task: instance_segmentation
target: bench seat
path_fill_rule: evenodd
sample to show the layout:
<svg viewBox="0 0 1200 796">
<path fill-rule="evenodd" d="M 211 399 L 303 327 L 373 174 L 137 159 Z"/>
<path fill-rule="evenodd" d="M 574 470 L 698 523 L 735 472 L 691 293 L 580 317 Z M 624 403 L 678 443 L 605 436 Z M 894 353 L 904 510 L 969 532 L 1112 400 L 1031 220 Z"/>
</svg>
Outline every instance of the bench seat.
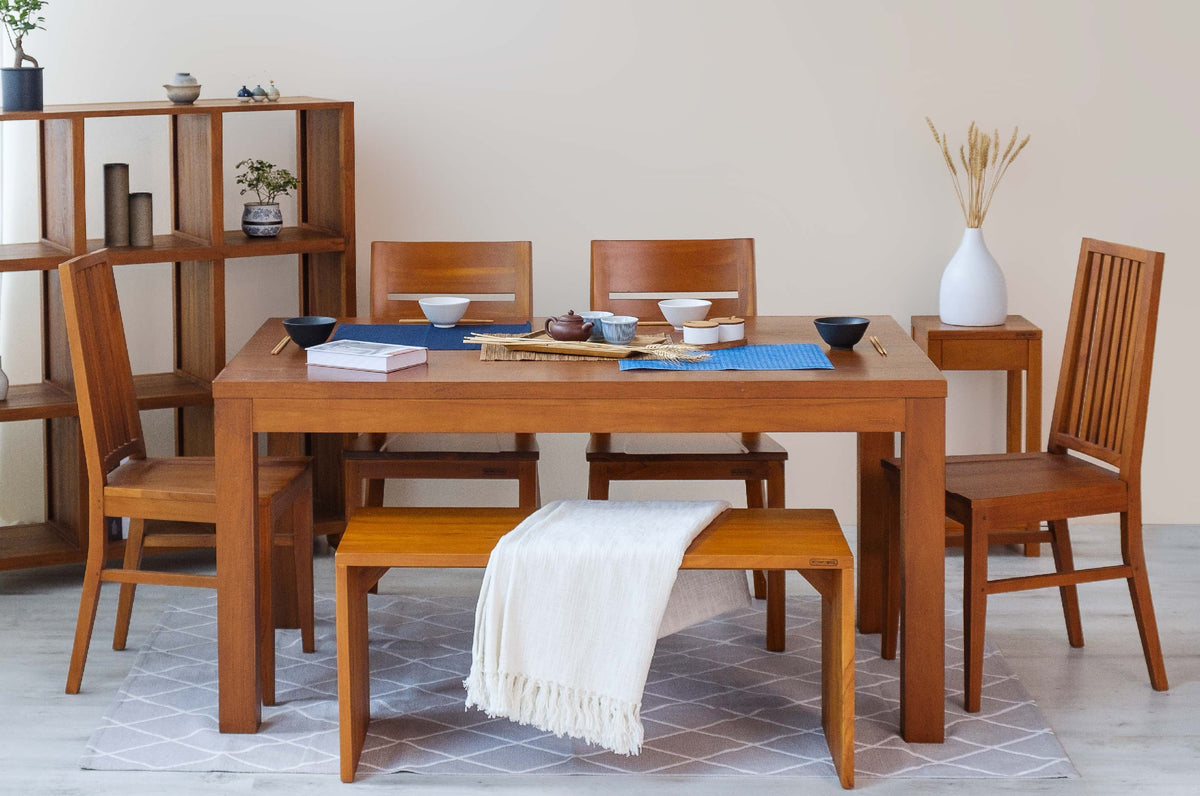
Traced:
<svg viewBox="0 0 1200 796">
<path fill-rule="evenodd" d="M 367 593 L 390 568 L 484 568 L 497 541 L 531 512 L 517 508 L 432 508 L 388 507 L 359 509 L 349 521 L 335 554 L 341 778 L 347 783 L 353 781 L 369 723 L 369 676 Z M 854 640 L 853 556 L 833 512 L 826 509 L 730 509 L 718 517 L 694 539 L 683 557 L 681 569 L 797 570 L 822 596 L 822 724 L 840 782 L 845 788 L 853 787 Z M 783 616 L 775 618 L 782 629 Z"/>
</svg>

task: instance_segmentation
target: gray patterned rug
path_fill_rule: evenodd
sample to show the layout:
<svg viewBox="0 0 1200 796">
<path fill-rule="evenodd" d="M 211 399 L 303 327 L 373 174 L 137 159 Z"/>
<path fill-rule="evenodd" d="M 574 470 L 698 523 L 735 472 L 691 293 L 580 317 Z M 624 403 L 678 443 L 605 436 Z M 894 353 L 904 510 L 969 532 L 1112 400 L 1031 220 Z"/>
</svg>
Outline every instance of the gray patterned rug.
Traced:
<svg viewBox="0 0 1200 796">
<path fill-rule="evenodd" d="M 816 597 L 789 597 L 787 653 L 764 652 L 762 605 L 722 616 L 659 641 L 642 704 L 646 739 L 642 754 L 629 758 L 464 708 L 463 680 L 469 665 L 475 599 L 371 596 L 372 722 L 359 769 L 359 778 L 395 772 L 485 774 L 546 772 L 558 774 L 777 775 L 835 777 L 820 726 L 820 603 Z M 166 609 L 81 760 L 83 769 L 338 773 L 338 743 L 333 600 L 317 598 L 317 653 L 302 655 L 296 632 L 282 633 L 278 653 L 278 706 L 264 709 L 263 729 L 256 735 L 222 735 L 216 730 L 215 595 L 201 595 Z M 859 777 L 966 778 L 1042 778 L 1079 776 L 1041 713 L 994 647 L 987 652 L 982 712 L 970 716 L 961 709 L 960 620 L 948 615 L 946 744 L 907 744 L 898 737 L 898 666 L 878 657 L 878 636 L 857 637 L 856 770 Z"/>
</svg>

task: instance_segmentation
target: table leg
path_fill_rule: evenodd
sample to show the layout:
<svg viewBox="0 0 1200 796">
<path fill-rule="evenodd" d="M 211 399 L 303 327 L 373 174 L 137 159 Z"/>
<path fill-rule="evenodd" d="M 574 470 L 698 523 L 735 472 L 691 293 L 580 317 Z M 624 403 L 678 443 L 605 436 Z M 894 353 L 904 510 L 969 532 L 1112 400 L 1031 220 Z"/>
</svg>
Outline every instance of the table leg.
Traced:
<svg viewBox="0 0 1200 796">
<path fill-rule="evenodd" d="M 901 501 L 901 562 L 902 568 L 900 676 L 900 733 L 907 742 L 944 742 L 945 588 L 944 480 L 945 474 L 945 400 L 940 398 L 908 400 L 902 444 Z"/>
<path fill-rule="evenodd" d="M 888 498 L 888 487 L 880 461 L 895 455 L 894 432 L 858 434 L 858 518 L 856 563 L 858 571 L 857 626 L 861 633 L 879 633 L 883 630 L 882 595 L 886 548 L 885 505 Z"/>
<path fill-rule="evenodd" d="M 257 534 L 257 454 L 252 425 L 252 407 L 248 400 L 215 400 L 215 417 L 217 574 L 219 728 L 221 732 L 256 733 L 261 720 L 261 691 L 257 646 L 264 620 L 257 611 L 259 590 Z"/>
</svg>

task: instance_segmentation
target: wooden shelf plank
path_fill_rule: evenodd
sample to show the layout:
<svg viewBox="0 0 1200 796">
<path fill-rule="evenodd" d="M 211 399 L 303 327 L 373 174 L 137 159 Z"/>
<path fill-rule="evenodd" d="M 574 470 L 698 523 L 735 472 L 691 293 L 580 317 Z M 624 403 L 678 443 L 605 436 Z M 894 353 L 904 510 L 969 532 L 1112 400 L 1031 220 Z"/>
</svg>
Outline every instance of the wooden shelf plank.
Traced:
<svg viewBox="0 0 1200 796">
<path fill-rule="evenodd" d="M 251 238 L 240 229 L 224 230 L 224 243 L 220 251 L 225 257 L 230 258 L 323 252 L 340 252 L 346 248 L 346 237 L 318 227 L 300 226 L 283 228 L 277 236 L 262 238 Z"/>
<path fill-rule="evenodd" d="M 196 260 L 208 260 L 216 256 L 217 248 L 208 242 L 182 233 L 173 233 L 153 236 L 153 245 L 145 247 L 119 246 L 108 247 L 113 265 L 147 263 L 159 263 Z M 87 240 L 87 249 L 89 253 L 105 248 L 103 238 Z"/>
<path fill-rule="evenodd" d="M 48 270 L 57 268 L 58 264 L 73 257 L 68 249 L 45 241 L 33 243 L 16 243 L 0 245 L 0 272 L 9 271 Z"/>
<path fill-rule="evenodd" d="M 195 114 L 270 111 L 290 111 L 326 108 L 339 108 L 349 106 L 351 102 L 299 96 L 283 98 L 276 102 L 240 102 L 235 98 L 201 99 L 190 105 L 178 105 L 165 100 L 159 101 L 57 105 L 46 105 L 42 111 L 0 112 L 0 122 L 6 121 L 85 117 L 90 118 L 127 116 L 180 115 Z"/>
<path fill-rule="evenodd" d="M 73 394 L 49 382 L 33 384 L 11 385 L 6 400 L 0 403 L 0 422 L 42 419 L 56 417 L 69 417 L 78 415 Z"/>
<path fill-rule="evenodd" d="M 207 383 L 176 372 L 134 375 L 134 382 L 139 408 L 145 410 L 150 409 L 171 408 L 182 406 L 211 405 L 212 401 L 211 390 L 211 382 Z"/>
<path fill-rule="evenodd" d="M 48 381 L 35 384 L 11 385 L 7 399 L 0 403 L 0 422 L 78 416 L 74 394 Z M 211 404 L 211 384 L 179 373 L 169 372 L 135 375 L 134 379 L 139 408 L 145 410 Z"/>
<path fill-rule="evenodd" d="M 67 538 L 67 533 L 50 522 L 0 527 L 0 570 L 53 565 L 82 561 L 83 553 L 75 543 Z"/>
</svg>

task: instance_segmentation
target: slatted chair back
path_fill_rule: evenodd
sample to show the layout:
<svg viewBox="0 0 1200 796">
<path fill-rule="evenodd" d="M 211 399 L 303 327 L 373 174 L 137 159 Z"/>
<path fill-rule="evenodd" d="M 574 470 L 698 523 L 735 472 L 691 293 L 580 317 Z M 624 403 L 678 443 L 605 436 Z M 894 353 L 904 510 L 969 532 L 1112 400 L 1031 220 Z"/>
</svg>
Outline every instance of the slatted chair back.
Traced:
<svg viewBox="0 0 1200 796">
<path fill-rule="evenodd" d="M 107 474 L 125 458 L 145 459 L 146 451 L 113 270 L 106 251 L 78 257 L 60 266 L 64 311 L 89 484 L 105 485 Z"/>
<path fill-rule="evenodd" d="M 371 317 L 378 321 L 423 317 L 418 301 L 421 297 L 453 295 L 472 299 L 467 315 L 477 318 L 514 317 L 526 318 L 532 316 L 532 247 L 529 241 L 484 242 L 480 241 L 424 242 L 374 241 L 371 250 Z"/>
<path fill-rule="evenodd" d="M 591 246 L 591 308 L 650 319 L 662 317 L 657 301 L 669 298 L 704 298 L 714 302 L 708 314 L 709 318 L 735 315 L 743 317 L 756 315 L 755 260 L 753 238 L 731 239 L 659 240 L 593 240 Z"/>
<path fill-rule="evenodd" d="M 1053 454 L 1072 450 L 1116 466 L 1126 481 L 1136 480 L 1140 469 L 1164 257 L 1163 253 L 1085 238 L 1082 244 L 1048 448 Z"/>
</svg>

